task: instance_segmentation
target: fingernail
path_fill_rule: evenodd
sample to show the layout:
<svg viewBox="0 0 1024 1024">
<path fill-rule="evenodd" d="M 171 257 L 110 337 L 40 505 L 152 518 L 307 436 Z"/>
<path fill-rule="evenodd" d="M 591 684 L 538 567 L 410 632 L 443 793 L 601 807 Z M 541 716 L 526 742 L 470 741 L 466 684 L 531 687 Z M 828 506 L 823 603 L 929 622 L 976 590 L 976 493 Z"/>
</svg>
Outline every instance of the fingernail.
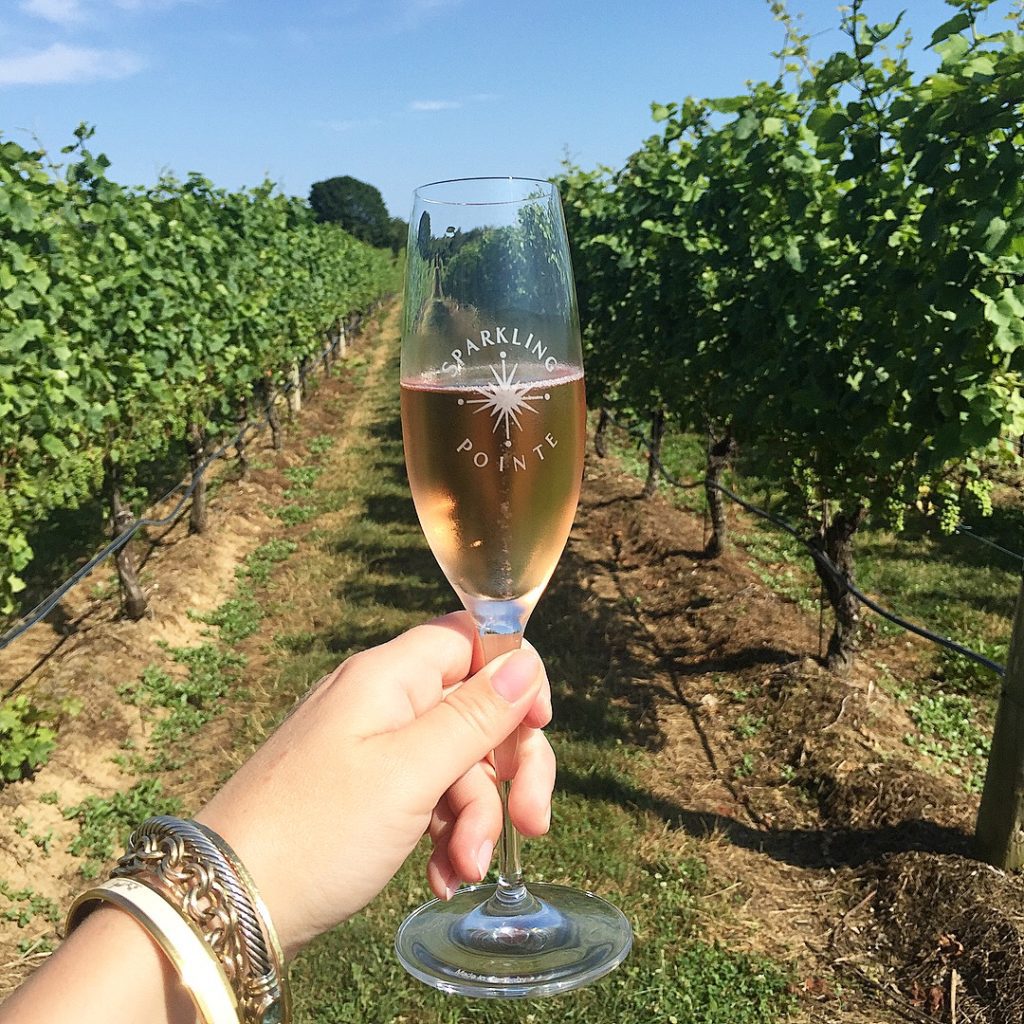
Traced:
<svg viewBox="0 0 1024 1024">
<path fill-rule="evenodd" d="M 478 850 L 477 859 L 477 863 L 479 875 L 479 879 L 483 880 L 489 869 L 491 858 L 494 848 L 494 843 L 488 839 L 483 842 Z"/>
<path fill-rule="evenodd" d="M 514 702 L 526 692 L 536 677 L 538 666 L 538 657 L 528 650 L 518 650 L 509 656 L 492 677 L 492 687 L 500 696 L 510 703 Z"/>
<path fill-rule="evenodd" d="M 454 895 L 458 889 L 462 881 L 454 876 L 452 876 L 445 880 L 444 900 L 449 901 Z"/>
</svg>

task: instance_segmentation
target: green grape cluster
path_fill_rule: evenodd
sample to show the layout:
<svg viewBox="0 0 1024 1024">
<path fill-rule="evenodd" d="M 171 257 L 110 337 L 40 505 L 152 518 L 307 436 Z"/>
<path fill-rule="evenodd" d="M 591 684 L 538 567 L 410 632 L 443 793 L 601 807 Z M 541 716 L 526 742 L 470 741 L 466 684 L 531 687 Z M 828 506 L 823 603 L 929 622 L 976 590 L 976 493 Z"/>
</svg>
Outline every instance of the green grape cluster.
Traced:
<svg viewBox="0 0 1024 1024">
<path fill-rule="evenodd" d="M 956 531 L 961 521 L 961 511 L 959 503 L 952 497 L 946 497 L 942 502 L 938 510 L 939 525 L 942 532 L 948 535 Z"/>
<path fill-rule="evenodd" d="M 969 478 L 965 485 L 965 491 L 973 499 L 980 514 L 984 517 L 990 517 L 993 509 L 992 500 L 993 484 L 991 480 L 980 478 Z"/>
<path fill-rule="evenodd" d="M 891 495 L 885 498 L 883 507 L 885 519 L 895 533 L 900 533 L 904 530 L 905 521 L 906 503 L 899 498 Z"/>
</svg>

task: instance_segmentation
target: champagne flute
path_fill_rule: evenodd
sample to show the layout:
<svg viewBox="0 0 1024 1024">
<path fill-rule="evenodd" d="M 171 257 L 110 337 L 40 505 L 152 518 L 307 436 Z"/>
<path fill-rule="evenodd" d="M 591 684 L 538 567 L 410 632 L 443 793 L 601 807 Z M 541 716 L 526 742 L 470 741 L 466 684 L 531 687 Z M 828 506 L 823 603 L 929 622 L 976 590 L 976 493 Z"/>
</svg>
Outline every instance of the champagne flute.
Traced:
<svg viewBox="0 0 1024 1024">
<path fill-rule="evenodd" d="M 401 395 L 405 459 L 415 506 L 428 543 L 449 582 L 475 620 L 485 661 L 519 647 L 528 619 L 553 572 L 572 526 L 582 478 L 586 410 L 578 316 L 564 221 L 557 190 L 547 181 L 513 178 L 481 178 L 438 182 L 417 188 L 409 235 L 402 348 Z M 449 901 L 434 900 L 413 912 L 400 927 L 395 946 L 402 965 L 419 980 L 447 992 L 478 997 L 517 998 L 561 993 L 591 982 L 616 967 L 630 951 L 633 934 L 620 910 L 591 893 L 551 884 L 523 882 L 518 835 L 508 818 L 507 801 L 517 742 L 514 734 L 494 753 L 505 819 L 498 849 L 498 882 L 460 889 Z"/>
</svg>

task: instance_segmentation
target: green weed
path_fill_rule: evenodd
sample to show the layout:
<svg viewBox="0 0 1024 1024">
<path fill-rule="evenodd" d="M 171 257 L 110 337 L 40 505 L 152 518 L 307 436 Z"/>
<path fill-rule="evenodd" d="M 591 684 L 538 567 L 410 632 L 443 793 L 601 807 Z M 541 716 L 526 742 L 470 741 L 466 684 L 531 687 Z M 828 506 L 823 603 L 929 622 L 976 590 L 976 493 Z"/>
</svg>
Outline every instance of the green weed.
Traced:
<svg viewBox="0 0 1024 1024">
<path fill-rule="evenodd" d="M 212 612 L 202 615 L 190 611 L 189 616 L 194 619 L 219 628 L 221 640 L 225 643 L 234 644 L 256 632 L 263 617 L 263 609 L 249 588 L 240 584 L 236 596 L 225 601 Z"/>
<path fill-rule="evenodd" d="M 194 647 L 169 649 L 172 659 L 188 671 L 184 679 L 174 676 L 155 665 L 147 666 L 136 685 L 120 687 L 119 693 L 129 703 L 168 710 L 169 714 L 157 721 L 150 738 L 151 746 L 160 747 L 174 743 L 194 733 L 216 715 L 219 703 L 236 681 L 245 660 L 242 656 L 222 650 L 211 643 Z M 139 764 L 129 759 L 125 764 L 135 769 Z"/>
<path fill-rule="evenodd" d="M 40 895 L 30 888 L 15 890 L 6 881 L 0 881 L 0 895 L 8 901 L 9 905 L 0 911 L 0 918 L 15 923 L 20 927 L 26 927 L 39 915 L 50 923 L 55 925 L 60 919 L 60 911 L 56 902 L 49 898 Z"/>
<path fill-rule="evenodd" d="M 32 841 L 42 852 L 45 857 L 50 857 L 54 835 L 53 829 L 42 835 L 32 835 Z"/>
<path fill-rule="evenodd" d="M 733 730 L 738 738 L 743 739 L 749 739 L 757 736 L 763 730 L 768 720 L 763 716 L 758 716 L 748 713 L 744 713 L 737 720 L 733 727 Z"/>
<path fill-rule="evenodd" d="M 32 703 L 25 695 L 19 695 L 0 707 L 0 783 L 18 781 L 47 763 L 56 745 L 56 734 L 52 726 L 53 712 Z"/>
<path fill-rule="evenodd" d="M 287 526 L 299 525 L 308 521 L 319 513 L 316 508 L 308 505 L 290 504 L 273 509 L 273 514 Z"/>
<path fill-rule="evenodd" d="M 26 956 L 33 953 L 48 953 L 53 951 L 55 947 L 52 943 L 42 937 L 34 939 L 23 939 L 18 941 L 17 946 L 19 954 Z"/>
<path fill-rule="evenodd" d="M 102 864 L 114 858 L 116 844 L 124 846 L 132 829 L 154 814 L 177 814 L 181 810 L 180 800 L 164 793 L 160 780 L 144 779 L 125 791 L 116 793 L 108 798 L 89 796 L 79 804 L 64 810 L 65 819 L 77 821 L 79 832 L 67 848 L 73 856 L 88 858 L 79 870 L 84 878 L 95 878 Z"/>
<path fill-rule="evenodd" d="M 316 436 L 309 441 L 307 446 L 310 453 L 314 455 L 322 455 L 332 448 L 335 442 L 334 438 L 330 435 L 322 434 Z"/>
<path fill-rule="evenodd" d="M 244 564 L 236 574 L 240 579 L 248 579 L 255 585 L 264 586 L 268 583 L 273 566 L 285 560 L 298 549 L 294 542 L 283 539 L 274 539 L 254 549 L 246 559 Z"/>
<path fill-rule="evenodd" d="M 983 784 L 990 745 L 989 730 L 978 727 L 978 712 L 973 701 L 963 694 L 938 694 L 918 696 L 908 704 L 908 713 L 920 730 L 919 734 L 909 734 L 903 738 L 908 746 L 927 754 L 944 764 L 949 772 L 963 779 L 965 787 L 971 792 L 979 792 Z"/>
<path fill-rule="evenodd" d="M 948 649 L 944 648 L 939 651 L 935 676 L 941 680 L 945 691 L 969 695 L 983 694 L 994 697 L 1000 687 L 1000 678 L 992 671 L 975 661 Z M 1005 664 L 1008 656 L 1008 643 L 1004 641 L 991 641 L 983 637 L 966 637 L 962 639 L 964 645 L 1000 664 Z"/>
<path fill-rule="evenodd" d="M 283 473 L 286 479 L 292 484 L 292 488 L 297 492 L 303 492 L 308 493 L 313 487 L 317 480 L 324 472 L 323 468 L 318 466 L 295 466 L 286 468 Z M 285 496 L 290 497 L 287 491 Z"/>
</svg>

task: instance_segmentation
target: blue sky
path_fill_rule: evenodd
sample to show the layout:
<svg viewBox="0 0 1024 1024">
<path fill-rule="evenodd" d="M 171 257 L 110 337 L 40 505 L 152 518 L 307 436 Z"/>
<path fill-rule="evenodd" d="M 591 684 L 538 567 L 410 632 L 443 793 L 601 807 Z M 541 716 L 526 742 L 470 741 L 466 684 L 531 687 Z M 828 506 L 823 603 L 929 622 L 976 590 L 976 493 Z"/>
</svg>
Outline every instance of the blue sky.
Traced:
<svg viewBox="0 0 1024 1024">
<path fill-rule="evenodd" d="M 0 134 L 30 145 L 33 134 L 55 154 L 83 119 L 97 126 L 92 146 L 112 158 L 111 176 L 127 184 L 149 184 L 165 169 L 180 174 L 196 169 L 227 189 L 256 184 L 268 175 L 290 194 L 306 196 L 312 181 L 348 173 L 379 187 L 393 215 L 407 217 L 414 186 L 446 177 L 514 174 L 545 177 L 556 172 L 565 153 L 582 166 L 619 165 L 652 130 L 648 105 L 695 95 L 732 95 L 750 79 L 775 78 L 781 33 L 764 0 L 272 0 L 0 0 Z M 869 0 L 868 14 L 881 22 L 905 8 L 920 51 L 934 27 L 954 12 L 941 0 Z M 837 7 L 831 0 L 790 0 L 814 35 L 814 53 L 824 56 L 841 45 Z M 998 28 L 1000 13 L 990 12 L 985 25 Z"/>
</svg>

